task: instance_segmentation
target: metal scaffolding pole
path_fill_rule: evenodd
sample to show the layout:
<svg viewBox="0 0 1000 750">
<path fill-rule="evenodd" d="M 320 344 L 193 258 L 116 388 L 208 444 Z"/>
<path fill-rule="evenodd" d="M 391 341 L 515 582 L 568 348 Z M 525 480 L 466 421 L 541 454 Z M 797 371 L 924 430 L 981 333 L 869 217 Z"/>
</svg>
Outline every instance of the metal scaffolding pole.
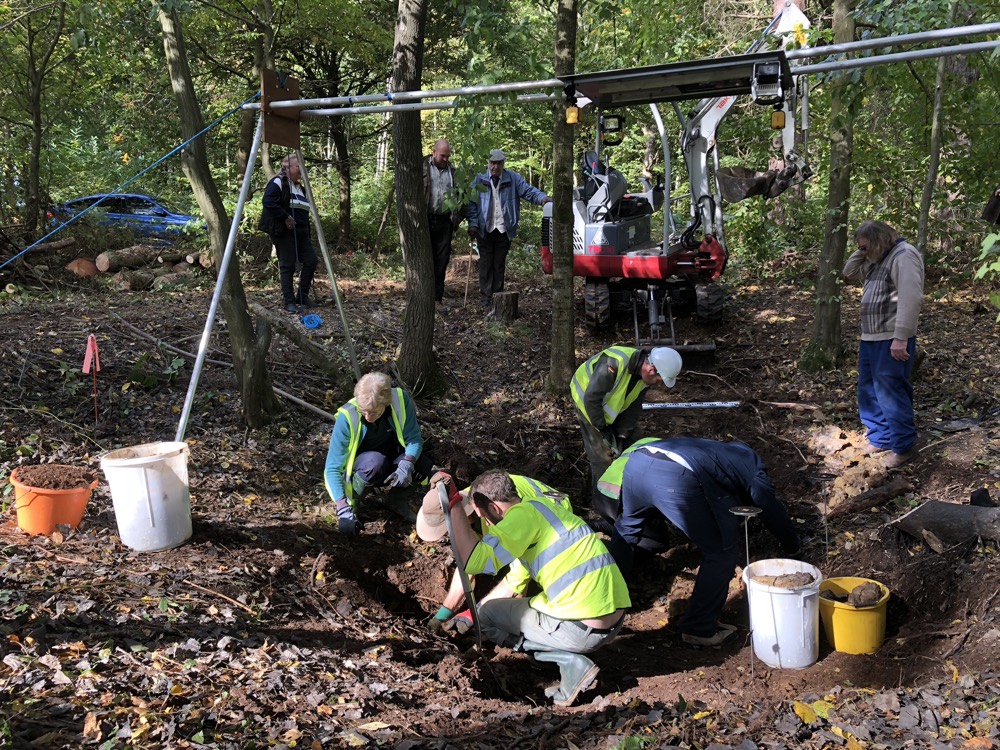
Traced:
<svg viewBox="0 0 1000 750">
<path fill-rule="evenodd" d="M 224 281 L 234 249 L 244 206 L 250 190 L 252 175 L 263 134 L 263 120 L 259 117 L 257 124 L 237 205 L 235 209 L 222 261 L 219 266 L 215 288 L 206 320 L 175 438 L 178 443 L 183 441 L 202 369 L 206 358 Z"/>
<path fill-rule="evenodd" d="M 540 80 L 462 87 L 446 89 L 351 96 L 332 97 L 312 99 L 277 101 L 270 103 L 270 108 L 274 110 L 287 109 L 303 109 L 374 103 L 415 102 L 430 98 L 449 98 L 497 93 L 499 94 L 541 89 L 561 89 L 565 84 L 558 78 Z M 259 103 L 245 105 L 249 109 L 259 109 Z"/>
<path fill-rule="evenodd" d="M 388 113 L 410 110 L 437 110 L 458 108 L 461 104 L 456 100 L 445 102 L 415 103 L 392 105 L 374 105 L 358 107 L 344 107 L 310 110 L 304 110 L 300 113 L 303 119 L 337 116 Z M 560 96 L 556 94 L 535 94 L 519 96 L 513 100 L 499 100 L 488 104 L 505 105 L 521 105 L 550 102 L 559 100 Z"/>
<path fill-rule="evenodd" d="M 793 75 L 809 75 L 847 69 L 856 69 L 904 61 L 959 55 L 990 51 L 1000 46 L 1000 41 L 987 42 L 923 49 L 864 58 L 853 58 L 815 64 L 798 66 L 793 69 Z"/>
<path fill-rule="evenodd" d="M 993 23 L 949 28 L 888 37 L 866 39 L 854 42 L 826 45 L 818 47 L 786 51 L 787 59 L 792 60 L 818 57 L 885 47 L 953 39 L 957 37 L 1000 32 L 1000 23 Z"/>
<path fill-rule="evenodd" d="M 296 150 L 301 172 L 303 184 L 310 207 L 310 213 L 316 230 L 318 242 L 324 262 L 326 266 L 339 315 L 353 372 L 356 380 L 362 378 L 356 355 L 352 338 L 338 288 L 318 210 L 314 201 L 304 161 L 300 150 Z"/>
</svg>

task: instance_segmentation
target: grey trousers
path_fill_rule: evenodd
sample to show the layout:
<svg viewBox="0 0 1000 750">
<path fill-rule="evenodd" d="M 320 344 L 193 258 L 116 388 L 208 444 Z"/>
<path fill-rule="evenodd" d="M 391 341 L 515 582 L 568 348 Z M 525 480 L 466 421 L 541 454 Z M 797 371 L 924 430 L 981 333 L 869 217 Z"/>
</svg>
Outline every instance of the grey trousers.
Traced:
<svg viewBox="0 0 1000 750">
<path fill-rule="evenodd" d="M 562 620 L 540 612 L 530 607 L 530 600 L 526 598 L 507 598 L 487 601 L 477 611 L 484 636 L 496 644 L 520 650 L 525 641 L 531 642 L 533 651 L 551 650 L 578 653 L 589 653 L 611 641 L 620 631 L 624 618 L 608 633 L 598 632 L 574 620 Z"/>
</svg>

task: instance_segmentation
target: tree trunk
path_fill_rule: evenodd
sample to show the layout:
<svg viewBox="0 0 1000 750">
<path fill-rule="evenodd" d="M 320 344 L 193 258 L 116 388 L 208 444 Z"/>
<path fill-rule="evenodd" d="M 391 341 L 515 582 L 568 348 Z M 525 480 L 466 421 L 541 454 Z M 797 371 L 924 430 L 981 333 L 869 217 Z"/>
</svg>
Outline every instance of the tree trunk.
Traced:
<svg viewBox="0 0 1000 750">
<path fill-rule="evenodd" d="M 36 230 L 42 209 L 41 192 L 41 156 L 46 128 L 43 107 L 43 101 L 46 77 L 58 63 L 53 63 L 52 58 L 64 32 L 67 4 L 65 0 L 48 5 L 48 17 L 38 26 L 51 35 L 47 38 L 40 37 L 32 12 L 24 18 L 26 57 L 28 64 L 26 89 L 28 100 L 28 113 L 31 125 L 30 142 L 25 179 L 25 206 L 24 217 L 27 230 L 32 233 Z"/>
<path fill-rule="evenodd" d="M 841 275 L 849 233 L 850 183 L 853 153 L 853 106 L 848 99 L 851 72 L 843 72 L 833 81 L 831 95 L 830 134 L 830 170 L 824 241 L 818 265 L 816 291 L 816 304 L 812 337 L 800 361 L 800 366 L 809 371 L 833 368 L 839 363 L 842 357 L 840 296 L 842 291 Z M 854 39 L 853 0 L 835 0 L 833 19 L 834 43 L 850 42 Z"/>
<path fill-rule="evenodd" d="M 266 331 L 256 331 L 247 307 L 247 302 L 241 280 L 238 256 L 233 253 L 225 278 L 220 280 L 222 291 L 220 302 L 228 327 L 235 372 L 241 392 L 244 420 L 251 429 L 261 427 L 269 421 L 270 415 L 278 410 L 279 404 L 272 390 L 270 376 L 266 366 L 266 356 L 270 339 Z M 179 113 L 184 138 L 189 139 L 204 129 L 204 119 L 197 100 L 193 81 L 187 59 L 182 27 L 176 11 L 166 12 L 161 4 L 158 8 L 158 16 L 163 36 L 165 54 Z M 199 137 L 187 145 L 182 152 L 182 166 L 206 220 L 212 251 L 220 268 L 231 224 L 209 168 L 204 139 Z"/>
<path fill-rule="evenodd" d="M 339 192 L 339 228 L 338 245 L 343 248 L 351 247 L 351 174 L 348 141 L 343 128 L 344 118 L 331 118 L 331 136 L 334 145 L 336 156 L 335 164 L 338 176 Z"/>
<path fill-rule="evenodd" d="M 421 162 L 422 152 L 419 111 L 393 112 L 393 137 L 397 216 L 406 280 L 405 308 L 397 370 L 404 385 L 414 392 L 428 391 L 436 392 L 444 386 L 433 356 L 434 302 L 433 265 Z M 419 90 L 421 83 L 424 35 L 427 11 L 426 0 L 399 0 L 395 37 L 392 88 L 393 92 Z"/>
<path fill-rule="evenodd" d="M 274 24 L 275 13 L 271 0 L 258 0 L 254 12 L 258 34 L 253 40 L 254 54 L 254 62 L 251 73 L 253 81 L 259 85 L 262 69 L 275 69 L 274 50 L 275 41 Z M 236 169 L 237 189 L 242 188 L 242 181 L 245 174 L 259 112 L 244 110 L 240 116 L 239 141 L 236 159 Z M 270 144 L 262 141 L 260 149 L 260 156 L 265 175 L 265 183 L 274 177 L 276 173 L 271 163 L 270 152 Z"/>
<path fill-rule="evenodd" d="M 922 193 L 918 221 L 918 228 L 916 248 L 921 254 L 925 253 L 928 233 L 929 217 L 939 170 L 942 139 L 942 120 L 945 70 L 948 57 L 938 57 L 933 104 L 929 166 Z M 958 2 L 953 2 L 950 9 L 948 27 L 954 22 Z"/>
<path fill-rule="evenodd" d="M 576 367 L 573 291 L 573 222 L 572 201 L 574 156 L 573 151 L 574 126 L 566 123 L 566 105 L 559 102 L 554 108 L 553 133 L 553 219 L 550 225 L 550 245 L 553 255 L 553 291 L 550 369 L 546 388 L 553 393 L 566 395 Z M 577 0 L 559 0 L 557 9 L 554 69 L 556 77 L 575 73 L 575 54 L 578 19 Z"/>
</svg>

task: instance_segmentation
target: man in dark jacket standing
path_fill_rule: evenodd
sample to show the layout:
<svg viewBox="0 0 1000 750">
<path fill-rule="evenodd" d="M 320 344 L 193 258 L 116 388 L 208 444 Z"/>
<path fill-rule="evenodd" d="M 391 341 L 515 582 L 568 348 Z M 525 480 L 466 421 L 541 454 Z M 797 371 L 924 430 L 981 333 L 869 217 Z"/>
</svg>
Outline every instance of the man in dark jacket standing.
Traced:
<svg viewBox="0 0 1000 750">
<path fill-rule="evenodd" d="M 270 224 L 268 233 L 277 252 L 283 305 L 287 312 L 299 313 L 305 308 L 315 306 L 308 295 L 318 262 L 310 237 L 310 207 L 304 189 L 301 184 L 301 166 L 295 153 L 283 158 L 280 173 L 267 184 L 262 200 L 264 211 L 268 213 Z M 297 261 L 302 264 L 297 293 L 294 288 L 294 274 Z"/>
<path fill-rule="evenodd" d="M 478 239 L 479 257 L 480 304 L 485 307 L 491 304 L 493 294 L 503 291 L 504 287 L 506 259 L 519 222 L 520 201 L 525 200 L 537 205 L 553 202 L 545 193 L 530 185 L 518 173 L 504 169 L 505 155 L 501 149 L 495 149 L 490 152 L 488 171 L 477 175 L 472 186 L 477 192 L 468 205 L 468 232 L 470 237 Z"/>
<path fill-rule="evenodd" d="M 766 527 L 777 539 L 785 554 L 795 554 L 800 547 L 797 532 L 783 505 L 777 500 L 774 487 L 759 456 L 745 444 L 737 442 L 726 443 L 700 438 L 673 438 L 645 443 L 617 459 L 600 480 L 603 488 L 620 484 L 621 513 L 615 525 L 609 549 L 623 573 L 627 575 L 632 563 L 634 550 L 651 515 L 662 514 L 697 546 L 702 556 L 694 588 L 681 627 L 682 641 L 691 645 L 714 646 L 726 640 L 736 629 L 718 622 L 738 560 L 740 549 L 740 518 L 729 511 L 732 507 L 753 505 L 761 509 L 760 518 Z"/>
<path fill-rule="evenodd" d="M 458 211 L 449 209 L 449 198 L 454 198 L 455 182 L 455 169 L 450 165 L 451 148 L 447 139 L 439 139 L 435 142 L 432 154 L 423 160 L 423 176 L 425 197 L 427 206 L 429 229 L 434 266 L 435 301 L 439 302 L 443 301 L 445 276 L 451 255 L 453 231 L 461 219 Z"/>
</svg>

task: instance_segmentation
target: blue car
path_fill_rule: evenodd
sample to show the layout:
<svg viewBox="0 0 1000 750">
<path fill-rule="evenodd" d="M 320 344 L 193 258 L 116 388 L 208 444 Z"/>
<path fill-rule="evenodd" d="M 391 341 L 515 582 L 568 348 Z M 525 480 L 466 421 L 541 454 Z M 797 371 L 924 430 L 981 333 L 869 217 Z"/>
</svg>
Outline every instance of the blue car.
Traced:
<svg viewBox="0 0 1000 750">
<path fill-rule="evenodd" d="M 46 212 L 51 226 L 55 226 L 101 201 L 80 220 L 103 226 L 116 226 L 130 229 L 138 236 L 165 239 L 176 239 L 189 233 L 204 228 L 204 223 L 194 216 L 176 213 L 170 209 L 159 199 L 143 194 L 98 194 L 68 201 L 52 207 Z"/>
</svg>

